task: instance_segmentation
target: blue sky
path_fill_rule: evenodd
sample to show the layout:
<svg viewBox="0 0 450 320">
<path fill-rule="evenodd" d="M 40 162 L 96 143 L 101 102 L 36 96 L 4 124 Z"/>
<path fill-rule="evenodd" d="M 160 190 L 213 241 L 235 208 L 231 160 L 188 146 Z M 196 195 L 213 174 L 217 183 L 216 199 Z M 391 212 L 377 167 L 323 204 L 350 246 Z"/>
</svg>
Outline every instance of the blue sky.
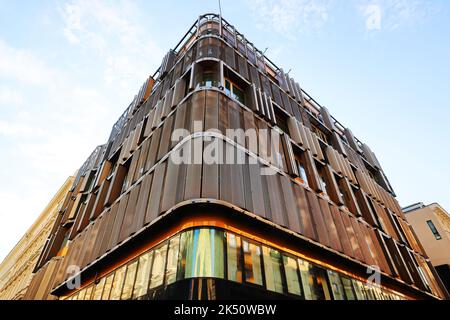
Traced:
<svg viewBox="0 0 450 320">
<path fill-rule="evenodd" d="M 74 173 L 96 146 L 106 141 L 112 125 L 130 102 L 147 76 L 157 69 L 164 54 L 177 43 L 200 13 L 218 12 L 217 1 L 159 1 L 42 0 L 0 1 L 0 180 L 0 259 L 4 257 L 25 232 L 68 176 Z M 449 186 L 450 94 L 450 3 L 445 0 L 256 0 L 234 1 L 222 0 L 223 16 L 262 50 L 268 48 L 267 55 L 278 65 L 286 70 L 292 69 L 291 74 L 319 103 L 326 106 L 339 121 L 349 128 L 376 153 L 403 206 L 420 201 L 427 203 L 439 202 L 450 211 Z"/>
</svg>

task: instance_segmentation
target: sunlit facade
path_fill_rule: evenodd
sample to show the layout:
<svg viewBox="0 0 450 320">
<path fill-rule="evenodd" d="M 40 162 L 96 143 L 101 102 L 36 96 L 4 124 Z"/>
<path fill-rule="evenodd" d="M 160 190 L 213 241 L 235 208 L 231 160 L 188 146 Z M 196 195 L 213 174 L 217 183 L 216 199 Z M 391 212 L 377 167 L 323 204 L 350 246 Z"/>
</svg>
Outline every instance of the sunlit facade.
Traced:
<svg viewBox="0 0 450 320">
<path fill-rule="evenodd" d="M 444 299 L 447 294 L 403 214 L 390 184 L 373 152 L 300 87 L 299 83 L 278 67 L 223 18 L 213 13 L 199 17 L 179 43 L 164 58 L 160 68 L 145 83 L 128 108 L 114 125 L 108 141 L 97 148 L 82 166 L 64 203 L 36 267 L 34 280 L 26 297 L 33 300 L 38 292 L 70 300 L 147 299 L 300 299 L 313 300 Z"/>
</svg>

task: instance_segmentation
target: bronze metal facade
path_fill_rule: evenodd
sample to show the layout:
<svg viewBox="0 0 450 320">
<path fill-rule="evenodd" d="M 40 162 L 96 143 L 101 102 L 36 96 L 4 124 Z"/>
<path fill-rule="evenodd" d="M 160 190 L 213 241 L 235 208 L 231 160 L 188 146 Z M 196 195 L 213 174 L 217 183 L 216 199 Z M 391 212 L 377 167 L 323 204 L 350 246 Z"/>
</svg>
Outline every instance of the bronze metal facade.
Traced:
<svg viewBox="0 0 450 320">
<path fill-rule="evenodd" d="M 209 214 L 213 215 L 218 206 L 227 207 L 230 217 L 252 217 L 245 223 L 252 228 L 280 234 L 280 241 L 308 243 L 316 259 L 328 265 L 339 264 L 341 269 L 363 278 L 368 266 L 379 266 L 382 282 L 406 298 L 444 298 L 448 296 L 397 202 L 393 191 L 374 153 L 305 92 L 294 79 L 276 66 L 225 20 L 214 14 L 207 14 L 199 18 L 179 44 L 165 56 L 159 71 L 147 80 L 134 100 L 114 126 L 108 141 L 96 149 L 81 168 L 72 188 L 68 195 L 36 267 L 36 277 L 27 298 L 43 298 L 44 294 L 40 287 L 46 286 L 46 292 L 62 297 L 71 294 L 66 285 L 73 275 L 67 273 L 67 267 L 75 265 L 80 267 L 80 275 L 94 280 L 107 269 L 118 265 L 136 245 L 136 240 L 153 242 L 150 234 L 170 221 L 176 220 L 182 206 L 211 205 Z M 219 158 L 233 157 L 244 161 L 209 163 L 203 157 L 197 160 L 193 149 L 207 152 L 213 145 L 220 146 Z M 260 133 L 267 129 L 268 135 L 256 135 L 256 146 L 240 133 L 230 138 L 227 129 Z M 180 151 L 190 159 L 189 163 L 176 164 L 170 156 Z M 188 135 L 174 140 L 172 134 L 176 129 L 185 129 Z M 64 247 L 68 252 L 62 257 L 58 255 Z M 195 209 L 189 209 L 189 215 L 195 218 Z"/>
</svg>

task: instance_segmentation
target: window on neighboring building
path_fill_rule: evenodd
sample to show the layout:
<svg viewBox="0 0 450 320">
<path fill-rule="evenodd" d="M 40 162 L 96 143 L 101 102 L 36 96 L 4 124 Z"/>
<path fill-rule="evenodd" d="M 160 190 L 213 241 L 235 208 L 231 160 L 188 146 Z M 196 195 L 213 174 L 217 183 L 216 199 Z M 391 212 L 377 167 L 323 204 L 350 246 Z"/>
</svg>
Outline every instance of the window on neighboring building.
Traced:
<svg viewBox="0 0 450 320">
<path fill-rule="evenodd" d="M 442 238 L 440 234 L 434 224 L 431 220 L 428 220 L 427 223 L 432 232 L 436 239 L 437 240 L 441 240 Z"/>
</svg>

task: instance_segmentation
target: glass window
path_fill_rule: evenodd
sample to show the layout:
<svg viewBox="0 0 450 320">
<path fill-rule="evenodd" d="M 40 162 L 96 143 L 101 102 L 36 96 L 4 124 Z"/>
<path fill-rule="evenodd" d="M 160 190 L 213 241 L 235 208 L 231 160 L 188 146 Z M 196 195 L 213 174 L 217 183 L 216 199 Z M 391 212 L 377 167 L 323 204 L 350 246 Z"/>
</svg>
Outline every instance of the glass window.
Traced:
<svg viewBox="0 0 450 320">
<path fill-rule="evenodd" d="M 153 254 L 153 251 L 149 251 L 142 255 L 139 259 L 137 275 L 134 288 L 133 295 L 133 300 L 143 296 L 147 293 L 149 282 L 151 270 Z"/>
<path fill-rule="evenodd" d="M 351 279 L 345 277 L 341 277 L 342 282 L 347 300 L 356 300 L 355 291 L 354 291 Z"/>
<path fill-rule="evenodd" d="M 87 300 L 91 300 L 91 299 L 93 288 L 92 284 L 91 286 L 89 286 L 86 290 L 85 296 L 84 299 Z"/>
<path fill-rule="evenodd" d="M 328 286 L 325 271 L 321 268 L 315 266 L 304 260 L 298 259 L 299 268 L 300 268 L 301 277 L 305 299 L 310 300 L 331 300 L 331 297 Z"/>
<path fill-rule="evenodd" d="M 126 266 L 122 266 L 122 267 L 117 270 L 116 270 L 111 291 L 110 298 L 108 299 L 113 300 L 120 300 L 122 288 L 124 280 L 126 268 Z"/>
<path fill-rule="evenodd" d="M 354 285 L 355 293 L 356 293 L 358 300 L 368 300 L 368 296 L 366 292 L 364 284 L 361 282 L 356 280 L 355 279 L 353 283 Z"/>
<path fill-rule="evenodd" d="M 303 155 L 301 153 L 297 152 L 295 155 L 295 160 L 297 167 L 299 175 L 301 181 L 300 182 L 307 186 L 308 186 L 308 178 L 306 170 L 306 167 L 303 159 Z"/>
<path fill-rule="evenodd" d="M 440 234 L 434 224 L 431 220 L 428 220 L 427 223 L 432 232 L 436 239 L 437 240 L 441 240 L 442 238 Z"/>
<path fill-rule="evenodd" d="M 167 258 L 166 275 L 166 279 L 165 281 L 166 285 L 173 283 L 176 281 L 177 271 L 177 265 L 179 250 L 180 236 L 178 235 L 170 239 L 168 253 Z"/>
<path fill-rule="evenodd" d="M 273 291 L 280 293 L 284 292 L 282 275 L 281 266 L 281 255 L 279 251 L 263 246 L 263 253 L 265 276 L 266 282 L 266 286 L 268 290 Z"/>
<path fill-rule="evenodd" d="M 230 80 L 226 78 L 225 81 L 225 93 L 243 104 L 245 104 L 245 95 L 244 91 Z"/>
<path fill-rule="evenodd" d="M 227 233 L 227 264 L 228 280 L 230 280 L 238 282 L 242 282 L 242 277 L 241 254 L 241 238 L 235 234 Z"/>
<path fill-rule="evenodd" d="M 109 298 L 113 282 L 114 277 L 114 273 L 111 273 L 111 274 L 107 276 L 105 283 L 104 289 L 102 295 L 101 300 L 109 300 Z"/>
<path fill-rule="evenodd" d="M 78 299 L 79 300 L 84 300 L 85 298 L 86 291 L 87 290 L 83 289 L 79 292 Z"/>
<path fill-rule="evenodd" d="M 244 240 L 243 241 L 244 262 L 245 272 L 245 278 L 247 282 L 259 285 L 263 285 L 261 266 L 261 250 L 260 246 L 253 243 L 250 243 Z"/>
<path fill-rule="evenodd" d="M 244 104 L 245 102 L 245 97 L 244 93 L 241 89 L 234 85 L 233 86 L 233 98 L 240 102 Z"/>
<path fill-rule="evenodd" d="M 105 277 L 101 278 L 97 285 L 95 287 L 94 294 L 92 299 L 95 300 L 101 300 L 102 295 L 105 282 Z"/>
<path fill-rule="evenodd" d="M 154 250 L 153 264 L 151 273 L 150 286 L 149 288 L 152 289 L 157 287 L 163 284 L 164 277 L 164 273 L 167 251 L 167 243 L 164 243 L 164 244 L 155 249 Z"/>
<path fill-rule="evenodd" d="M 346 298 L 344 292 L 344 290 L 339 273 L 336 272 L 331 270 L 328 270 L 328 277 L 333 295 L 334 300 L 345 300 Z"/>
<path fill-rule="evenodd" d="M 302 295 L 301 288 L 301 283 L 299 277 L 297 262 L 295 258 L 284 255 L 283 256 L 283 261 L 288 292 L 292 294 L 298 295 Z"/>
<path fill-rule="evenodd" d="M 211 277 L 224 278 L 224 236 L 222 231 L 202 228 L 188 231 L 182 236 L 182 249 L 181 269 L 179 275 L 180 278 L 204 277 Z"/>
<path fill-rule="evenodd" d="M 231 85 L 230 81 L 226 79 L 225 82 L 225 93 L 230 96 L 231 96 Z"/>
<path fill-rule="evenodd" d="M 122 300 L 126 300 L 131 299 L 133 291 L 134 283 L 136 276 L 137 266 L 138 262 L 139 261 L 135 260 L 128 265 L 121 297 Z"/>
</svg>

